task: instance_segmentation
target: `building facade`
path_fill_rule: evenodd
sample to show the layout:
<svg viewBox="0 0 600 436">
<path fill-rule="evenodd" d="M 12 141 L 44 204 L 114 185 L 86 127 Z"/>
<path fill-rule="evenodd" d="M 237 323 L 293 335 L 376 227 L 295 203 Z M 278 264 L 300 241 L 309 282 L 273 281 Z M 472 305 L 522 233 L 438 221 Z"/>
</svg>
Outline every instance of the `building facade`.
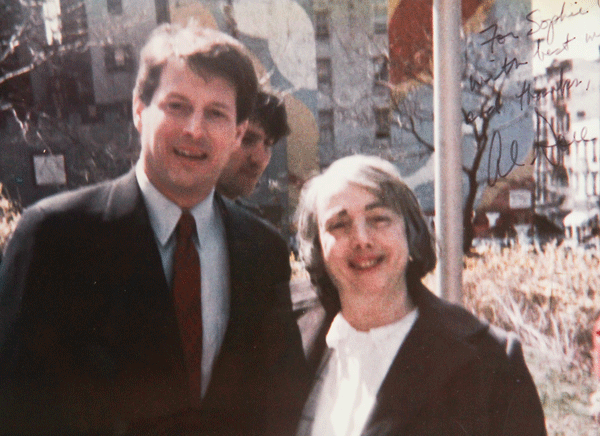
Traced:
<svg viewBox="0 0 600 436">
<path fill-rule="evenodd" d="M 320 167 L 326 167 L 336 159 L 346 155 L 360 153 L 375 154 L 389 149 L 391 136 L 390 117 L 388 58 L 388 0 L 375 0 L 368 2 L 357 0 L 339 1 L 315 0 L 313 4 L 315 25 L 316 69 L 318 93 L 319 155 Z"/>
<path fill-rule="evenodd" d="M 577 242 L 582 242 L 591 237 L 597 229 L 600 218 L 600 119 L 600 78 L 598 74 L 600 62 L 580 59 L 569 59 L 554 62 L 547 68 L 545 74 L 536 78 L 536 111 L 535 115 L 536 141 L 535 179 L 536 183 L 535 200 L 536 212 L 547 217 L 564 228 L 566 237 Z"/>
</svg>

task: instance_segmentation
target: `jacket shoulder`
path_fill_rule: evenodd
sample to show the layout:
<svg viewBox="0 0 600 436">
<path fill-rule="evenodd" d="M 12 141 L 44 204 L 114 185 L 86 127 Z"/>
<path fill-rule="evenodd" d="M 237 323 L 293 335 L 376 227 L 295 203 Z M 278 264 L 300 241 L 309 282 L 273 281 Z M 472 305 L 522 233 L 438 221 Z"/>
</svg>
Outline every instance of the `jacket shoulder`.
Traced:
<svg viewBox="0 0 600 436">
<path fill-rule="evenodd" d="M 254 214 L 244 207 L 238 205 L 234 202 L 217 194 L 217 200 L 222 206 L 226 214 L 226 218 L 230 220 L 232 225 L 240 232 L 250 239 L 254 240 L 261 245 L 266 244 L 271 244 L 271 249 L 275 249 L 288 251 L 287 244 L 275 226 L 264 219 Z"/>
<path fill-rule="evenodd" d="M 516 334 L 508 332 L 477 317 L 462 306 L 448 302 L 436 296 L 426 289 L 422 293 L 420 306 L 424 306 L 425 311 L 431 319 L 435 320 L 436 329 L 439 329 L 439 334 L 444 336 L 447 341 L 460 341 L 477 352 L 488 355 L 496 361 L 508 363 L 512 361 L 522 359 L 521 344 Z"/>
</svg>

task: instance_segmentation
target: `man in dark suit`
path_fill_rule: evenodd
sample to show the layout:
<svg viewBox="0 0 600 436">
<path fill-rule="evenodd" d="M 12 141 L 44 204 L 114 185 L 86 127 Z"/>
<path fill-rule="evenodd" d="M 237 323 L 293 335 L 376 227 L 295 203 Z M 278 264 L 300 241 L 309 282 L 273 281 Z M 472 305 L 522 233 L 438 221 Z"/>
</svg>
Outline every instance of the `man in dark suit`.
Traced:
<svg viewBox="0 0 600 436">
<path fill-rule="evenodd" d="M 119 179 L 47 199 L 27 209 L 6 249 L 0 272 L 0 434 L 111 434 L 284 435 L 294 426 L 304 387 L 305 366 L 299 332 L 292 316 L 288 283 L 290 276 L 288 248 L 276 231 L 213 192 L 215 184 L 232 151 L 240 145 L 255 98 L 258 83 L 249 57 L 239 42 L 219 32 L 201 28 L 164 25 L 154 31 L 143 50 L 133 98 L 134 123 L 141 137 L 141 156 L 135 168 Z"/>
</svg>

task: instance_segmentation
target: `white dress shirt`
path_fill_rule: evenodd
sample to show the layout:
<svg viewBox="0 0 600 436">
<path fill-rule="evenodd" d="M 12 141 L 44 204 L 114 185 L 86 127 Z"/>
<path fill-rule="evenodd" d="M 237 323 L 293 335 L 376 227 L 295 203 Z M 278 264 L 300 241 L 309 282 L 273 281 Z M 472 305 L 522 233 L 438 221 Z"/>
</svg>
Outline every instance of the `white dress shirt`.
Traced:
<svg viewBox="0 0 600 436">
<path fill-rule="evenodd" d="M 326 337 L 327 345 L 334 351 L 324 371 L 324 382 L 318 401 L 312 432 L 312 436 L 356 436 L 360 435 L 374 405 L 377 393 L 396 355 L 418 316 L 417 308 L 400 320 L 392 324 L 362 332 L 355 330 L 340 313 L 334 319 Z"/>
<path fill-rule="evenodd" d="M 215 201 L 213 190 L 205 200 L 193 207 L 190 211 L 196 222 L 197 236 L 194 241 L 199 254 L 201 269 L 201 295 L 203 330 L 202 374 L 202 395 L 204 396 L 211 377 L 214 363 L 223 341 L 229 318 L 230 299 L 229 262 L 225 229 L 222 218 Z M 136 175 L 144 200 L 160 254 L 167 283 L 171 286 L 173 275 L 173 259 L 176 242 L 175 229 L 182 212 L 180 208 L 165 197 L 151 183 L 138 162 L 136 166 Z"/>
</svg>

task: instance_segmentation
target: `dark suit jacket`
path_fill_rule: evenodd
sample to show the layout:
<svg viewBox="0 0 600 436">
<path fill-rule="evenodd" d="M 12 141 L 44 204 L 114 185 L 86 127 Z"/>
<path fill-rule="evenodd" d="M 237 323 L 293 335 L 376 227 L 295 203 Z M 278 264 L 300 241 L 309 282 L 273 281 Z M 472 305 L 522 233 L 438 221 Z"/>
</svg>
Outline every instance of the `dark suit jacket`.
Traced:
<svg viewBox="0 0 600 436">
<path fill-rule="evenodd" d="M 117 180 L 47 199 L 26 210 L 5 252 L 0 271 L 0 434 L 13 434 L 17 429 L 23 434 L 157 434 L 184 430 L 194 434 L 282 434 L 293 422 L 306 371 L 299 332 L 292 315 L 288 282 L 290 277 L 289 254 L 285 243 L 273 228 L 217 196 L 224 219 L 229 249 L 231 281 L 231 309 L 227 331 L 201 410 L 190 410 L 174 309 L 149 220 L 133 171 Z M 266 415 L 277 406 L 277 413 Z"/>
<path fill-rule="evenodd" d="M 462 435 L 495 436 L 540 436 L 545 434 L 545 420 L 536 388 L 526 367 L 518 340 L 502 331 L 481 322 L 465 310 L 441 300 L 419 283 L 413 284 L 411 294 L 419 310 L 419 316 L 396 356 L 378 392 L 375 405 L 362 433 L 363 436 L 387 435 L 456 436 Z M 303 412 L 297 436 L 309 436 L 322 383 L 322 375 L 332 351 L 324 347 L 325 351 L 311 392 Z"/>
</svg>

